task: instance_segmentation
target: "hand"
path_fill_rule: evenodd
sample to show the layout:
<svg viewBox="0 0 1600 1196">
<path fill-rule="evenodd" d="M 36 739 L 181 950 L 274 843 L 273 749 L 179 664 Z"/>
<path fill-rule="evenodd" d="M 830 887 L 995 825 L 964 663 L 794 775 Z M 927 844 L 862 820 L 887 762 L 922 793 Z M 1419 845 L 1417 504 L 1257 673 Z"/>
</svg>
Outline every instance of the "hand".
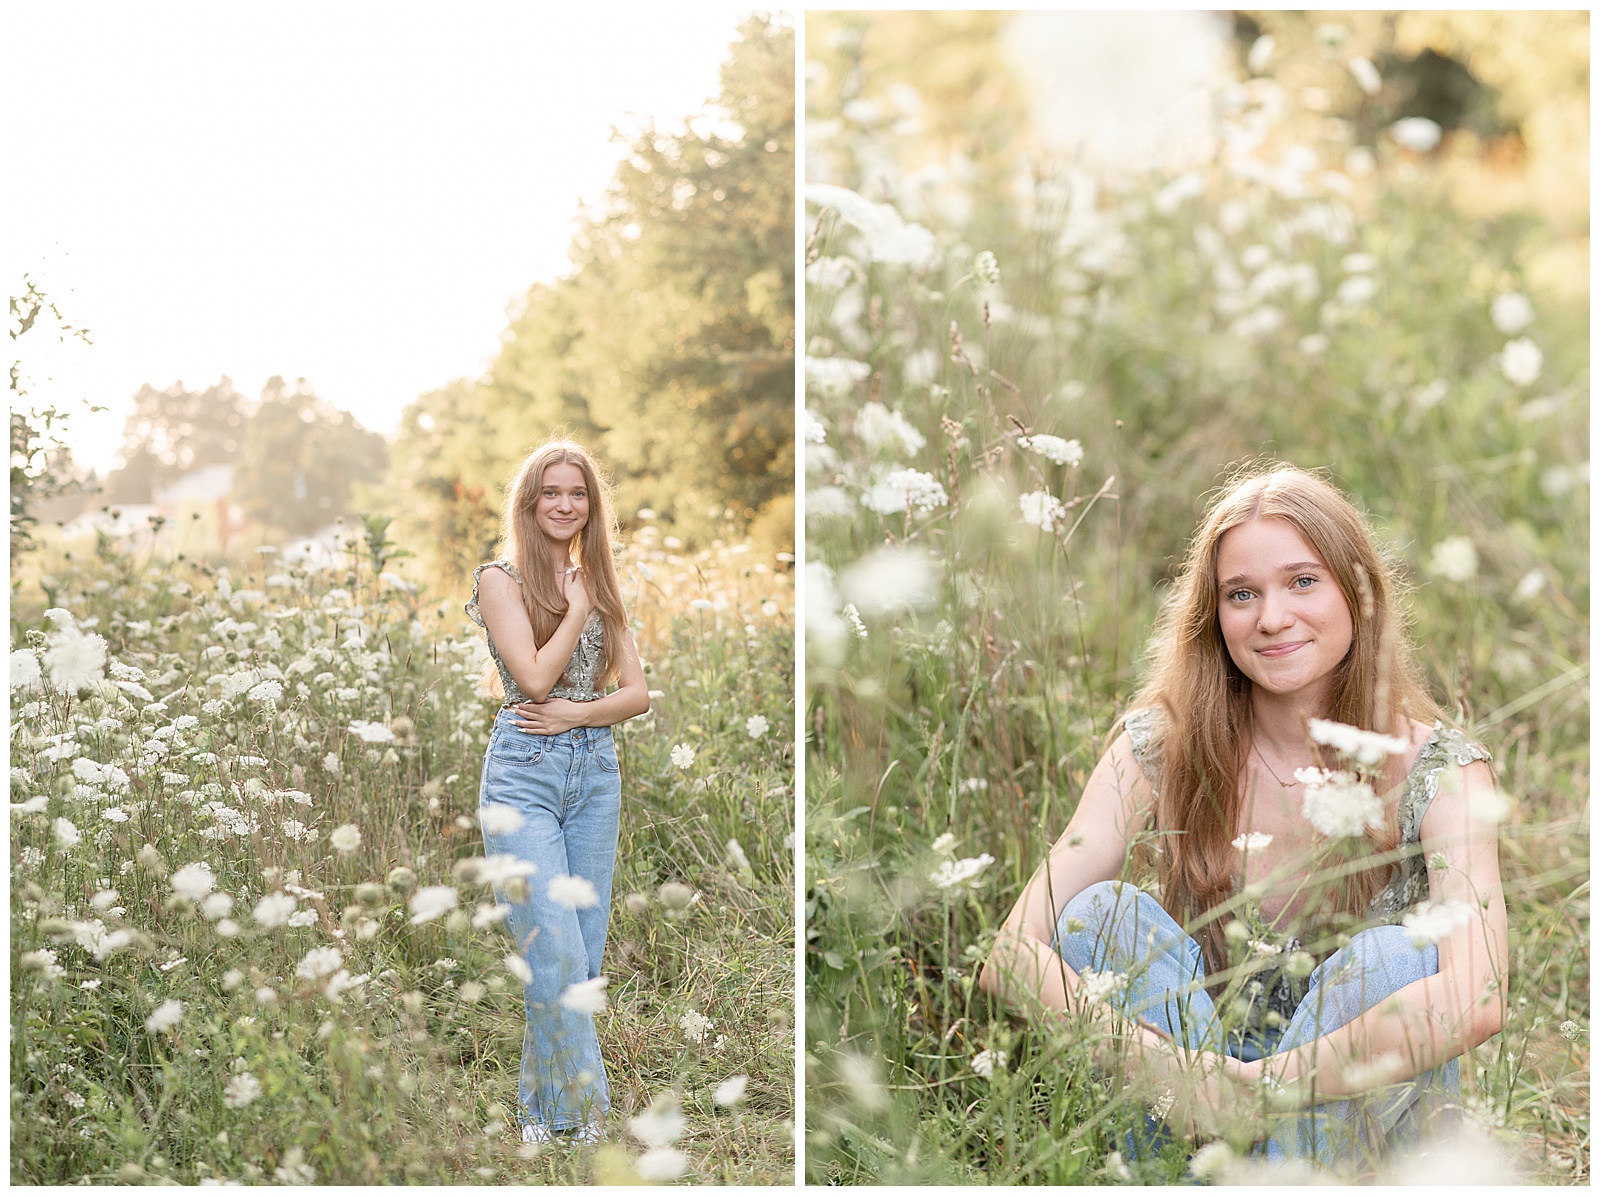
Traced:
<svg viewBox="0 0 1600 1196">
<path fill-rule="evenodd" d="M 580 618 L 586 621 L 593 608 L 593 604 L 587 589 L 582 570 L 576 570 L 563 576 L 563 594 L 568 604 L 569 611 L 575 611 Z"/>
<path fill-rule="evenodd" d="M 512 707 L 522 718 L 513 720 L 515 726 L 527 733 L 538 735 L 552 735 L 584 725 L 581 718 L 584 704 L 561 698 L 552 698 L 544 702 L 525 701 Z"/>
</svg>

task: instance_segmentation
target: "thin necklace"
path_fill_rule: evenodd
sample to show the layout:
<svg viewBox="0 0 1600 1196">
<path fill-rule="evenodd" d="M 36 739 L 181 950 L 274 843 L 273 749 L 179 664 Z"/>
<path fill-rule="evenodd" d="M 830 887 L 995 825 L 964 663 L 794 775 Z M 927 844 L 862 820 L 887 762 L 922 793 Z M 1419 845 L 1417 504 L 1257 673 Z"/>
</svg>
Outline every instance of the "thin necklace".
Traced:
<svg viewBox="0 0 1600 1196">
<path fill-rule="evenodd" d="M 1257 757 L 1273 778 L 1282 788 L 1289 788 L 1298 782 L 1291 781 L 1287 782 L 1283 781 L 1267 762 L 1257 746 L 1253 742 L 1252 749 Z"/>
</svg>

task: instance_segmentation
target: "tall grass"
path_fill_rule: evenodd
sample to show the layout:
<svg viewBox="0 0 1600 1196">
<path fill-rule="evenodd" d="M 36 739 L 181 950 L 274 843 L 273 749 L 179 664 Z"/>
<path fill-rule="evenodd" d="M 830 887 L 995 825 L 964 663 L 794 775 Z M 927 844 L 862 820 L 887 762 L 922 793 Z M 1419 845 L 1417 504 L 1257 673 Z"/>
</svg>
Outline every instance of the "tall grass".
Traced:
<svg viewBox="0 0 1600 1196">
<path fill-rule="evenodd" d="M 814 182 L 849 186 L 928 228 L 926 257 L 903 251 L 916 237 L 838 193 L 818 192 L 808 209 L 807 720 L 807 1177 L 816 1182 L 1168 1182 L 1184 1178 L 1193 1143 L 1176 1142 L 1139 1163 L 1126 1155 L 1126 1131 L 1143 1126 L 1148 1100 L 1093 1064 L 1084 1032 L 1013 1020 L 973 985 L 998 923 L 1063 827 L 1139 676 L 1140 658 L 1164 586 L 1210 490 L 1231 464 L 1262 454 L 1329 471 L 1365 508 L 1410 581 L 1413 628 L 1434 692 L 1454 721 L 1493 750 L 1498 784 L 1515 799 L 1500 845 L 1511 926 L 1510 1010 L 1503 1032 L 1463 1061 L 1465 1106 L 1500 1149 L 1482 1173 L 1582 1183 L 1588 1175 L 1587 313 L 1527 289 L 1517 263 L 1534 230 L 1521 221 L 1472 222 L 1455 213 L 1426 176 L 1386 159 L 1370 182 L 1316 182 L 1343 150 L 1313 145 L 1318 160 L 1293 187 L 1227 153 L 1183 176 L 1145 175 L 1110 184 L 1066 166 L 1036 163 L 993 190 L 972 190 L 955 173 L 896 176 L 893 123 L 844 105 L 871 81 L 835 68 L 807 96 L 831 137 L 807 162 Z M 947 833 L 957 857 L 995 860 L 969 883 L 939 888 L 935 839 Z M 1022 496 L 1042 489 L 1066 506 L 1061 526 L 1050 534 L 1024 522 Z M 1057 464 L 1019 444 L 1031 432 L 1079 440 L 1081 464 Z M 1502 294 L 1531 297 L 1532 324 L 1511 330 Z M 1535 378 L 1518 369 L 1518 338 L 1540 351 Z M 972 1065 L 983 1049 L 1009 1055 L 986 1079 Z M 1269 108 L 1247 89 L 1241 119 Z M 1286 148 L 1269 134 L 1260 158 Z"/>
<path fill-rule="evenodd" d="M 491 892 L 455 867 L 484 853 L 476 818 L 478 776 L 494 705 L 478 688 L 483 639 L 460 612 L 462 595 L 427 597 L 394 573 L 380 520 L 327 571 L 286 564 L 270 551 L 210 562 L 117 546 L 48 545 L 12 583 L 13 649 L 44 649 L 66 622 L 105 640 L 111 672 L 76 694 L 51 683 L 11 691 L 12 1181 L 17 1182 L 620 1182 L 681 1177 L 687 1182 L 784 1183 L 793 1176 L 792 586 L 787 572 L 734 544 L 683 557 L 642 535 L 621 566 L 654 699 L 651 715 L 617 727 L 625 807 L 607 957 L 609 1007 L 596 1020 L 614 1097 L 608 1140 L 597 1147 L 521 1145 L 514 1115 L 524 1012 Z M 642 1141 L 630 1119 L 676 1106 L 686 1120 L 677 1142 Z M 232 907 L 175 894 L 195 863 L 206 864 Z M 411 900 L 429 886 L 451 886 L 460 904 L 428 920 Z M 282 926 L 256 909 L 273 892 L 294 898 L 295 914 Z M 146 1021 L 169 1000 L 182 1005 L 170 1028 Z M 695 747 L 694 765 L 680 769 L 669 756 L 677 743 Z"/>
</svg>

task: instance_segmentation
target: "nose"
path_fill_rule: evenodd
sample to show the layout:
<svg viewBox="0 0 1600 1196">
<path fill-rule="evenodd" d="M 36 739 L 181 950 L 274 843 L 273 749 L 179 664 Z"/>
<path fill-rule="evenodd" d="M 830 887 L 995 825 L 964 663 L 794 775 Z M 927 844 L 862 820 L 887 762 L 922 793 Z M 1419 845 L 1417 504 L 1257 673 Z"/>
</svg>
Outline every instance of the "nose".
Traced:
<svg viewBox="0 0 1600 1196">
<path fill-rule="evenodd" d="M 1293 618 L 1286 605 L 1280 600 L 1269 594 L 1262 597 L 1258 618 L 1258 629 L 1264 634 L 1272 635 L 1282 631 L 1292 624 Z"/>
</svg>

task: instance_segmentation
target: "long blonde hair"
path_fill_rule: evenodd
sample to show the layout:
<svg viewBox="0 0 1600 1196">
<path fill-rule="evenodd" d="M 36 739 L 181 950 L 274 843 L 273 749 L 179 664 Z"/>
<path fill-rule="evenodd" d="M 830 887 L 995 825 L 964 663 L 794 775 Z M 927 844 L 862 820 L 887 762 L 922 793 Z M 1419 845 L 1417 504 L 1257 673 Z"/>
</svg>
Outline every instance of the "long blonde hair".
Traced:
<svg viewBox="0 0 1600 1196">
<path fill-rule="evenodd" d="M 1130 708 L 1158 707 L 1164 715 L 1162 767 L 1155 814 L 1161 845 L 1158 868 L 1164 903 L 1179 921 L 1196 918 L 1234 895 L 1238 855 L 1231 843 L 1238 834 L 1252 724 L 1251 682 L 1232 661 L 1220 629 L 1216 557 L 1220 540 L 1228 530 L 1259 518 L 1280 518 L 1290 522 L 1327 565 L 1349 606 L 1353 630 L 1351 648 L 1332 673 L 1327 718 L 1370 730 L 1410 737 L 1408 717 L 1431 722 L 1441 714 L 1423 684 L 1405 625 L 1396 566 L 1379 549 L 1366 522 L 1350 501 L 1322 476 L 1294 467 L 1268 462 L 1244 467 L 1221 488 L 1204 514 L 1157 624 L 1148 675 Z M 1353 874 L 1334 899 L 1343 912 L 1363 911 L 1377 890 L 1384 871 L 1367 867 Z M 1225 952 L 1221 923 L 1215 919 L 1200 931 L 1208 966 L 1224 967 Z M 1394 848 L 1399 828 L 1388 825 L 1368 832 L 1368 846 L 1382 852 Z M 1403 765 L 1391 758 L 1386 788 L 1403 781 Z"/>
<path fill-rule="evenodd" d="M 555 579 L 556 556 L 547 537 L 537 527 L 535 512 L 546 470 L 553 465 L 570 463 L 581 470 L 589 497 L 589 514 L 575 551 L 589 595 L 603 622 L 605 659 L 599 682 L 602 686 L 617 677 L 626 620 L 611 548 L 618 532 L 610 488 L 587 450 L 570 440 L 554 439 L 537 448 L 524 460 L 507 489 L 498 557 L 512 561 L 523 578 L 522 595 L 537 645 L 548 643 L 568 608 Z M 485 688 L 498 699 L 505 696 L 499 675 L 491 659 L 483 673 Z"/>
</svg>

